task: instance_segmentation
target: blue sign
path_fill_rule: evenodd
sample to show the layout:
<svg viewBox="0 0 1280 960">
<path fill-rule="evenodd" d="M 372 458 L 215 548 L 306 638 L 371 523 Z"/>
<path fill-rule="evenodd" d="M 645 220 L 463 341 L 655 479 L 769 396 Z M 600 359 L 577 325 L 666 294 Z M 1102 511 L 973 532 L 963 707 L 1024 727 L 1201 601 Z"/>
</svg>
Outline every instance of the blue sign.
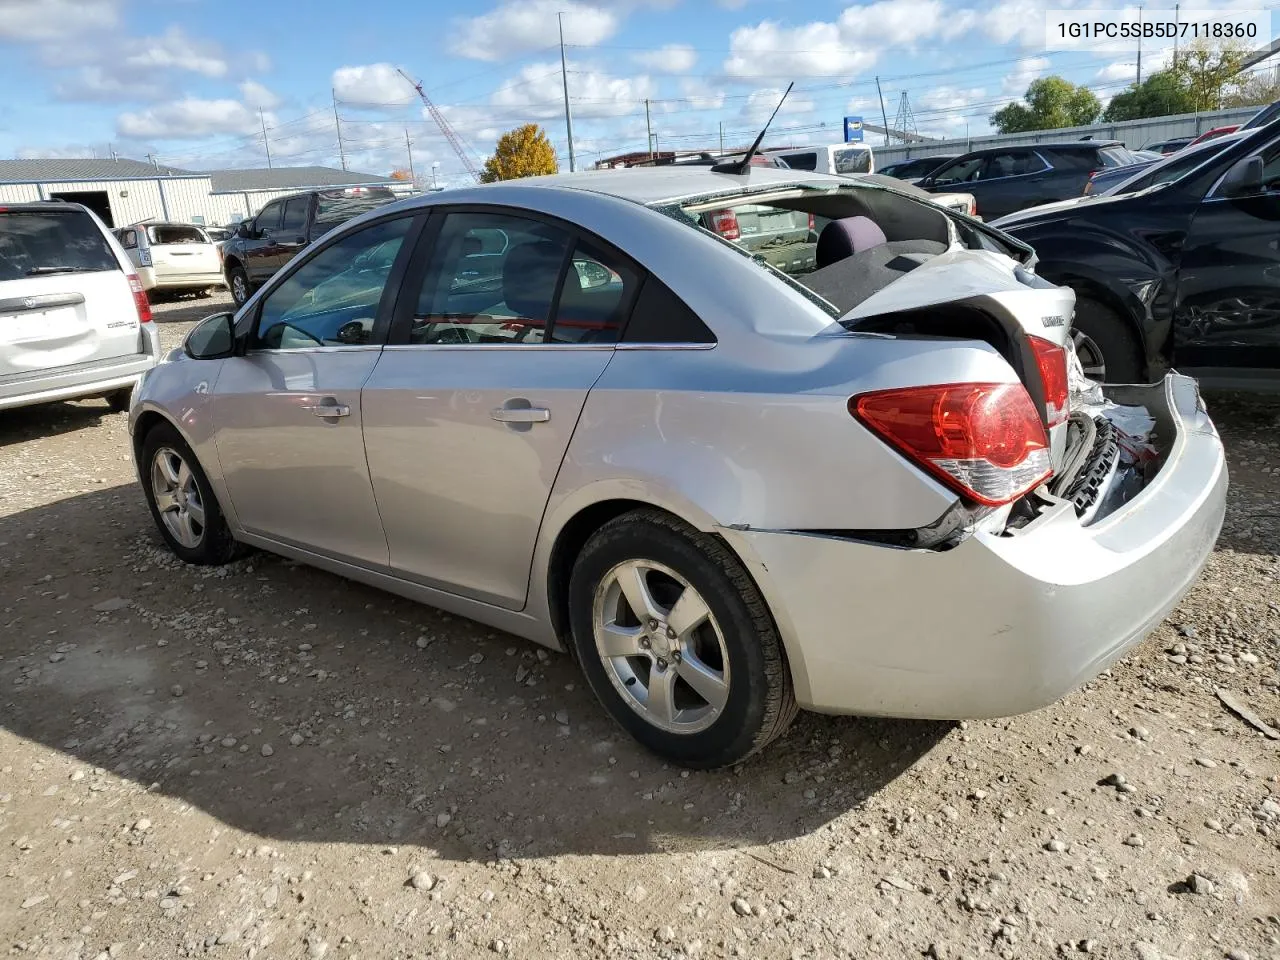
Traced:
<svg viewBox="0 0 1280 960">
<path fill-rule="evenodd" d="M 862 116 L 846 116 L 844 119 L 844 140 L 848 143 L 860 143 L 864 141 L 863 122 Z"/>
</svg>

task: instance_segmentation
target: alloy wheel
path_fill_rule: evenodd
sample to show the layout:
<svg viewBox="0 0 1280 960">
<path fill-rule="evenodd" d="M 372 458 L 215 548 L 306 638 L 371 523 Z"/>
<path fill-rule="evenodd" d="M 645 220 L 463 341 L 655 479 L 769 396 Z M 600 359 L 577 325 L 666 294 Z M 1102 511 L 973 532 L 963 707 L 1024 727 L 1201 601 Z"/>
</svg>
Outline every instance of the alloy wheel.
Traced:
<svg viewBox="0 0 1280 960">
<path fill-rule="evenodd" d="M 152 489 L 157 511 L 166 529 L 183 547 L 193 549 L 199 546 L 205 534 L 205 510 L 198 485 L 191 469 L 181 454 L 171 448 L 161 447 L 154 455 L 151 470 Z"/>
<path fill-rule="evenodd" d="M 601 580 L 595 590 L 592 621 L 595 644 L 609 680 L 632 709 L 653 726 L 677 734 L 693 734 L 709 728 L 723 712 L 731 689 L 728 651 L 723 634 L 701 594 L 673 569 L 654 561 L 636 559 L 617 564 Z"/>
<path fill-rule="evenodd" d="M 1077 328 L 1073 328 L 1071 333 L 1076 353 L 1080 361 L 1084 375 L 1095 382 L 1105 382 L 1106 372 L 1105 358 L 1099 345 L 1090 337 Z"/>
</svg>

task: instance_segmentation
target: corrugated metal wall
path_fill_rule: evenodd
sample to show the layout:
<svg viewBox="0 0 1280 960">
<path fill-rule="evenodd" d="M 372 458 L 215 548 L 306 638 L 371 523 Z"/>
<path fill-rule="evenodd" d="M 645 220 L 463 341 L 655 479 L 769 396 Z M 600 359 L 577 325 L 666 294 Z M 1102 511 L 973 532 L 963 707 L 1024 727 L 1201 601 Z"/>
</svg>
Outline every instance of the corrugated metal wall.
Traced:
<svg viewBox="0 0 1280 960">
<path fill-rule="evenodd" d="M 9 203 L 35 202 L 42 199 L 37 185 L 31 184 L 0 184 L 0 202 Z"/>
<path fill-rule="evenodd" d="M 909 147 L 898 145 L 885 147 L 875 142 L 875 136 L 869 136 L 867 141 L 873 148 L 877 168 L 898 160 L 942 154 L 959 154 L 994 146 L 1075 141 L 1086 137 L 1120 140 L 1133 150 L 1149 142 L 1187 136 L 1196 136 L 1216 127 L 1243 123 L 1257 113 L 1260 107 L 1244 107 L 1208 112 L 1059 129 L 1007 135 L 989 135 L 913 144 Z"/>
</svg>

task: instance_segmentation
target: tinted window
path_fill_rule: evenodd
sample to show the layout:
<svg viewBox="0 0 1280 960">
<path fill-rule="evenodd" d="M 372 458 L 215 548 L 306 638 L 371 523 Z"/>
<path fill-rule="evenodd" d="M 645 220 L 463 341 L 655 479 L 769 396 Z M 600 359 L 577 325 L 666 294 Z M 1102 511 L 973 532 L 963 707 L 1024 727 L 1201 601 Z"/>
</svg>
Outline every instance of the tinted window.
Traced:
<svg viewBox="0 0 1280 960">
<path fill-rule="evenodd" d="M 1180 178 L 1213 157 L 1224 147 L 1230 144 L 1229 140 L 1220 147 L 1197 147 L 1178 153 L 1148 169 L 1145 174 L 1126 183 L 1122 182 L 1124 193 L 1134 192 L 1153 186 L 1171 182 Z"/>
<path fill-rule="evenodd" d="M 816 171 L 817 167 L 817 156 L 816 152 L 807 152 L 803 153 L 786 154 L 782 155 L 788 166 L 792 169 L 812 171 Z"/>
<path fill-rule="evenodd" d="M 152 244 L 180 244 L 203 243 L 210 242 L 199 227 L 180 225 L 159 225 L 146 228 L 148 236 Z"/>
<path fill-rule="evenodd" d="M 833 158 L 836 173 L 844 174 L 865 173 L 871 172 L 871 150 L 856 148 L 846 148 L 833 151 Z"/>
<path fill-rule="evenodd" d="M 987 164 L 979 179 L 988 180 L 1039 172 L 1048 168 L 1043 159 L 1035 151 L 1010 151 L 991 155 L 988 159 Z"/>
<path fill-rule="evenodd" d="M 627 326 L 625 341 L 639 343 L 716 343 L 715 337 L 698 316 L 664 284 L 655 277 L 649 276 L 644 281 Z"/>
<path fill-rule="evenodd" d="M 939 185 L 953 183 L 970 182 L 978 179 L 985 161 L 985 157 L 975 157 L 958 161 L 945 167 L 935 175 L 932 182 Z"/>
<path fill-rule="evenodd" d="M 97 272 L 121 269 L 105 237 L 87 213 L 74 209 L 50 210 L 11 210 L 0 212 L 0 282 L 45 273 L 72 272 Z"/>
<path fill-rule="evenodd" d="M 562 229 L 542 222 L 502 214 L 456 213 L 448 215 L 434 246 L 434 252 L 419 299 L 409 339 L 413 344 L 542 344 L 551 321 L 557 286 L 565 269 L 570 238 Z"/>
<path fill-rule="evenodd" d="M 268 230 L 274 230 L 279 227 L 283 206 L 283 201 L 276 201 L 265 206 L 255 220 L 255 227 L 257 231 Z"/>
<path fill-rule="evenodd" d="M 121 231 L 118 236 L 123 246 L 128 249 L 136 248 L 137 244 L 137 235 L 134 229 Z"/>
<path fill-rule="evenodd" d="M 412 219 L 406 217 L 369 226 L 338 240 L 310 258 L 264 299 L 257 322 L 255 345 L 260 348 L 279 349 L 371 343 L 373 328 L 386 282 Z"/>
<path fill-rule="evenodd" d="M 1098 158 L 1102 167 L 1115 167 L 1124 166 L 1140 161 L 1133 153 L 1123 146 L 1110 146 L 1098 150 Z"/>
<path fill-rule="evenodd" d="M 550 341 L 558 343 L 596 343 L 615 342 L 625 321 L 627 310 L 638 287 L 638 275 L 617 257 L 585 241 L 580 241 L 575 247 L 571 259 L 572 269 L 566 274 L 552 325 Z"/>
<path fill-rule="evenodd" d="M 281 230 L 286 233 L 301 233 L 305 228 L 310 200 L 309 196 L 290 198 L 285 204 Z"/>
<path fill-rule="evenodd" d="M 320 193 L 317 198 L 315 220 L 317 232 L 323 232 L 366 212 L 377 208 L 395 199 L 395 195 L 385 188 L 375 188 L 359 194 L 350 194 L 343 191 L 333 191 Z"/>
</svg>

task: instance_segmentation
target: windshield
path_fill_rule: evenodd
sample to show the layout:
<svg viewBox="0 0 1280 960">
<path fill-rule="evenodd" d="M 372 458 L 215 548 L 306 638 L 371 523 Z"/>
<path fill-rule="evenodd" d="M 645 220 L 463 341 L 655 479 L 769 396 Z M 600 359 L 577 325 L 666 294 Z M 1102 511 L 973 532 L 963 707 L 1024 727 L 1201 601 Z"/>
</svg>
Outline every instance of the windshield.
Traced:
<svg viewBox="0 0 1280 960">
<path fill-rule="evenodd" d="M 867 173 L 871 171 L 871 150 L 863 148 L 848 148 L 833 150 L 833 160 L 836 174 Z"/>
<path fill-rule="evenodd" d="M 208 239 L 200 228 L 192 226 L 180 225 L 154 225 L 147 228 L 147 235 L 152 244 L 160 245 L 171 244 L 177 244 L 208 243 Z"/>
<path fill-rule="evenodd" d="M 1098 150 L 1099 159 L 1104 167 L 1120 167 L 1139 162 L 1139 158 L 1125 147 L 1121 146 L 1110 146 Z"/>
<path fill-rule="evenodd" d="M 14 210 L 0 211 L 0 282 L 44 274 L 111 271 L 121 269 L 104 236 L 87 213 L 81 210 L 52 208 L 45 210 Z"/>
</svg>

